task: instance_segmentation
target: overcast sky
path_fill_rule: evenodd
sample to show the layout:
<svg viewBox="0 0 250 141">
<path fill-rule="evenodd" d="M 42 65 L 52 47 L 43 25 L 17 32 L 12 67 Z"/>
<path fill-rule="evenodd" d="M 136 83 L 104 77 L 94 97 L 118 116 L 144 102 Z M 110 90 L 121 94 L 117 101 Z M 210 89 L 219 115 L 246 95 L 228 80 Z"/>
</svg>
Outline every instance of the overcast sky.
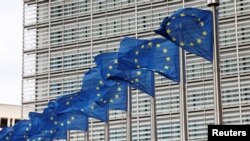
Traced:
<svg viewBox="0 0 250 141">
<path fill-rule="evenodd" d="M 7 0 L 1 1 L 0 8 L 0 103 L 9 104 L 21 104 L 21 78 L 22 64 L 21 66 L 22 60 L 22 0 Z"/>
</svg>

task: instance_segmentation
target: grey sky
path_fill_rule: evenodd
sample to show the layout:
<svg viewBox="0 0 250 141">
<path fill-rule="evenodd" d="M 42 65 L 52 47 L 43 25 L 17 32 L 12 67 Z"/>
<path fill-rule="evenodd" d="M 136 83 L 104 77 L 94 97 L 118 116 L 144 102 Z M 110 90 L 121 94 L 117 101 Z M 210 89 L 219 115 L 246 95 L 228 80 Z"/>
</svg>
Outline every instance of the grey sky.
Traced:
<svg viewBox="0 0 250 141">
<path fill-rule="evenodd" d="M 11 104 L 21 104 L 21 87 L 22 55 L 22 0 L 4 0 L 6 1 L 1 1 L 0 8 L 0 103 Z"/>
</svg>

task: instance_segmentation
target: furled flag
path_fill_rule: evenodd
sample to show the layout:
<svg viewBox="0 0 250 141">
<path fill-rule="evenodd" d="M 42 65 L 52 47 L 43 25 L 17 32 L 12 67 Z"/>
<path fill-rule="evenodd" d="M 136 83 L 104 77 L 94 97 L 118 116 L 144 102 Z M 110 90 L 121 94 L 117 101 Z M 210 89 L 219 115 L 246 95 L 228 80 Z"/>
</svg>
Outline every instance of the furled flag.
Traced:
<svg viewBox="0 0 250 141">
<path fill-rule="evenodd" d="M 148 70 L 157 72 L 167 78 L 176 82 L 179 82 L 179 48 L 175 44 L 170 41 L 165 39 L 157 38 L 150 40 L 137 39 L 132 37 L 125 37 L 121 42 L 118 57 L 118 69 L 128 69 L 143 68 Z"/>
<path fill-rule="evenodd" d="M 90 99 L 84 97 L 82 93 L 78 92 L 73 94 L 61 96 L 62 97 L 57 98 L 55 102 L 50 102 L 50 106 L 53 110 L 54 107 L 54 111 L 58 114 L 61 114 L 71 112 L 81 112 L 81 113 L 93 118 L 106 122 L 108 121 L 107 114 L 107 109 L 103 107 L 102 107 L 95 102 L 90 100 Z M 51 105 L 55 104 L 54 105 L 54 106 Z"/>
<path fill-rule="evenodd" d="M 3 127 L 1 131 L 0 132 L 0 141 L 10 141 L 12 138 L 13 132 L 13 128 L 11 127 Z"/>
<path fill-rule="evenodd" d="M 202 10 L 194 8 L 185 8 L 179 10 L 173 14 L 170 17 L 166 17 L 161 24 L 160 28 L 154 32 L 161 35 L 170 40 L 187 51 L 191 53 L 193 53 L 206 59 L 210 61 L 214 60 L 213 59 L 213 44 L 212 15 L 211 11 Z"/>
<path fill-rule="evenodd" d="M 118 53 L 116 52 L 110 52 L 108 53 L 103 53 L 95 57 L 95 62 L 98 68 L 100 68 L 102 76 L 106 79 L 121 80 L 128 82 L 132 85 L 131 86 L 139 90 L 152 96 L 154 96 L 154 86 L 153 73 L 144 69 L 133 69 L 119 70 L 118 67 Z"/>
<path fill-rule="evenodd" d="M 107 109 L 120 110 L 126 111 L 127 109 L 127 82 L 126 82 L 119 80 L 105 80 L 101 74 L 100 69 L 98 68 L 92 68 L 86 73 L 85 74 L 83 80 L 82 89 L 83 97 L 85 97 L 91 100 L 92 101 L 94 101 L 101 106 L 107 108 Z"/>
</svg>

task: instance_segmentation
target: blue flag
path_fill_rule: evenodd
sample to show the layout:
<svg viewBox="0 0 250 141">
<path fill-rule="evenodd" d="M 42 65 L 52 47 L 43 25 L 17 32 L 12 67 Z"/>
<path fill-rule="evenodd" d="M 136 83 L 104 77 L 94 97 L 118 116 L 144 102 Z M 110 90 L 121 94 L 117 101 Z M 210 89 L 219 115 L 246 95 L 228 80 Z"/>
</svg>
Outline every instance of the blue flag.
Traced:
<svg viewBox="0 0 250 141">
<path fill-rule="evenodd" d="M 170 40 L 187 51 L 191 53 L 193 53 L 206 59 L 212 62 L 213 58 L 213 40 L 212 19 L 212 15 L 211 11 L 202 10 L 194 8 L 185 8 L 179 10 L 173 14 L 169 17 L 166 17 L 163 21 L 159 29 L 155 31 L 156 33 L 161 35 Z"/>
<path fill-rule="evenodd" d="M 63 96 L 59 97 L 54 103 L 55 103 L 54 109 L 57 114 L 61 114 L 71 112 L 81 112 L 81 113 L 93 118 L 106 122 L 108 121 L 107 114 L 107 109 L 103 107 L 102 107 L 95 102 L 90 100 L 91 99 L 84 98 L 84 96 L 85 94 L 78 92 L 77 93 Z"/>
<path fill-rule="evenodd" d="M 12 138 L 13 132 L 13 128 L 11 127 L 6 127 L 2 128 L 2 130 L 0 132 L 0 141 L 10 141 Z"/>
<path fill-rule="evenodd" d="M 31 123 L 31 129 L 29 132 L 29 138 L 32 139 L 37 139 L 48 140 L 48 141 L 52 139 L 66 139 L 67 137 L 67 132 L 65 128 L 58 128 L 58 125 L 54 122 L 49 114 L 39 113 L 31 112 L 30 111 L 29 116 Z M 53 119 L 55 119 L 56 115 L 53 115 Z"/>
<path fill-rule="evenodd" d="M 152 96 L 154 96 L 154 90 L 153 77 L 153 73 L 144 69 L 131 69 L 129 68 L 125 70 L 122 70 L 118 69 L 118 64 L 119 66 L 118 59 L 118 53 L 116 52 L 111 52 L 109 53 L 103 53 L 95 57 L 95 62 L 98 68 L 100 68 L 102 76 L 106 79 L 121 80 L 128 82 L 132 85 L 131 86 L 139 90 Z"/>
<path fill-rule="evenodd" d="M 106 108 L 108 109 L 121 110 L 126 111 L 127 109 L 127 83 L 123 81 L 117 80 L 105 80 L 101 74 L 100 69 L 98 68 L 93 68 L 86 73 L 85 74 L 83 80 L 82 90 L 83 92 L 83 96 L 93 101 L 94 101 L 101 106 Z"/>
<path fill-rule="evenodd" d="M 11 139 L 13 141 L 23 141 L 28 139 L 29 132 L 31 129 L 31 124 L 30 120 L 22 120 L 18 122 L 13 126 L 13 135 Z"/>
<path fill-rule="evenodd" d="M 175 44 L 170 41 L 165 39 L 161 39 L 157 38 L 152 40 L 145 40 L 128 37 L 125 37 L 121 42 L 118 57 L 118 62 L 119 60 L 118 67 L 120 69 L 128 69 L 143 68 L 148 70 L 157 72 L 169 79 L 175 81 L 175 82 L 179 82 L 179 48 Z"/>
</svg>

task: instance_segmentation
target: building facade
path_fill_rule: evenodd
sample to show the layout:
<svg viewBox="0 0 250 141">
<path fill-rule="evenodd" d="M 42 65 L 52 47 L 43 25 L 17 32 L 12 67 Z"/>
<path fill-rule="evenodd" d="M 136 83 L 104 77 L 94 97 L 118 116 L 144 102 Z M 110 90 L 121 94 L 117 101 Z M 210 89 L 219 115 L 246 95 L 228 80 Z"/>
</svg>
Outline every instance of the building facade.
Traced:
<svg viewBox="0 0 250 141">
<path fill-rule="evenodd" d="M 82 81 L 83 73 L 94 66 L 93 57 L 103 52 L 117 51 L 121 39 L 126 36 L 134 36 L 140 38 L 148 39 L 158 37 L 153 31 L 158 28 L 164 17 L 168 16 L 179 8 L 186 7 L 194 7 L 204 9 L 209 9 L 207 6 L 207 0 L 24 0 L 23 17 L 23 68 L 22 115 L 26 118 L 29 111 L 34 111 L 41 112 L 47 104 L 49 100 L 61 95 L 69 94 L 80 90 Z M 250 0 L 220 0 L 219 15 L 219 35 L 221 59 L 221 80 L 222 86 L 223 120 L 224 124 L 250 124 L 250 19 Z M 207 124 L 214 124 L 213 85 L 213 80 L 212 64 L 205 60 L 192 54 L 187 53 L 186 61 L 187 79 L 187 99 L 188 121 L 188 132 L 190 141 L 198 141 L 207 140 Z M 179 85 L 156 74 L 156 90 L 158 141 L 180 141 L 179 101 Z M 133 89 L 132 100 L 132 137 L 134 141 L 145 141 L 151 139 L 150 122 L 150 99 L 147 95 Z M 110 139 L 113 141 L 126 141 L 126 117 L 124 112 L 118 111 L 110 111 Z M 95 120 L 89 121 L 90 141 L 100 141 L 104 140 L 104 124 Z M 83 141 L 83 134 L 80 132 L 72 134 L 71 141 Z"/>
<path fill-rule="evenodd" d="M 0 130 L 3 127 L 10 127 L 12 126 L 21 119 L 21 106 L 19 105 L 12 105 L 4 104 L 0 104 Z"/>
</svg>

